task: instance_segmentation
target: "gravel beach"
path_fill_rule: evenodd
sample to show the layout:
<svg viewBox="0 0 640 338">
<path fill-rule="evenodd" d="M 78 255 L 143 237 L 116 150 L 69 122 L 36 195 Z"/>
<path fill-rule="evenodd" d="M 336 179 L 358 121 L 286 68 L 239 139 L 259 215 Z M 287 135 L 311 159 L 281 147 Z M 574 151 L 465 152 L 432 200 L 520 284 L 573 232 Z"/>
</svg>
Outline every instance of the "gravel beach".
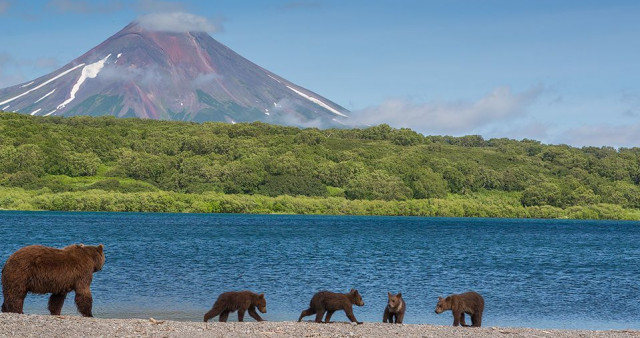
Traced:
<svg viewBox="0 0 640 338">
<path fill-rule="evenodd" d="M 432 325 L 368 323 L 358 325 L 342 322 L 327 324 L 318 324 L 310 322 L 230 322 L 226 323 L 214 322 L 205 323 L 199 322 L 164 321 L 159 319 L 103 319 L 72 316 L 23 315 L 4 313 L 0 315 L 0 337 L 209 337 L 481 337 L 640 337 L 640 331 L 624 330 L 600 331 L 576 330 L 547 330 L 523 328 L 506 328 L 498 327 L 468 328 Z"/>
</svg>

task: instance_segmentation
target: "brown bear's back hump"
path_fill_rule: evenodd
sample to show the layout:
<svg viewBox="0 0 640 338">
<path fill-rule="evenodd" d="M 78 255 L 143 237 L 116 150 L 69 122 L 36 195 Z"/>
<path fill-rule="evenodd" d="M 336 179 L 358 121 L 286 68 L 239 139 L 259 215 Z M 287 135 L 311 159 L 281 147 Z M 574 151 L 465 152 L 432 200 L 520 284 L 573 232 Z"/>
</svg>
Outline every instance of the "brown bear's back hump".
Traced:
<svg viewBox="0 0 640 338">
<path fill-rule="evenodd" d="M 484 299 L 480 294 L 476 292 L 471 291 L 458 295 L 459 302 L 464 308 L 463 310 L 471 313 L 476 312 L 482 312 L 484 308 Z"/>
</svg>

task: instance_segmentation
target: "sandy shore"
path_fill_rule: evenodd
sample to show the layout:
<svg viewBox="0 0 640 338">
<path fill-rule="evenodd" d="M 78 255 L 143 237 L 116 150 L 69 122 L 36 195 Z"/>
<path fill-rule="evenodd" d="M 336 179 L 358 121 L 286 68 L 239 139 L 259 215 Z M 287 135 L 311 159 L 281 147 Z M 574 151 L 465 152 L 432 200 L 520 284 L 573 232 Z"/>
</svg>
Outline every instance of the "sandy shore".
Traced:
<svg viewBox="0 0 640 338">
<path fill-rule="evenodd" d="M 353 325 L 348 323 L 319 324 L 308 322 L 243 322 L 218 323 L 165 321 L 149 319 L 108 319 L 84 318 L 77 316 L 55 316 L 4 314 L 0 315 L 0 337 L 177 337 L 640 337 L 640 331 L 619 330 L 615 331 L 561 330 L 544 330 L 524 328 L 502 328 L 498 327 L 472 328 L 426 325 L 404 324 L 365 323 L 361 325 Z"/>
</svg>

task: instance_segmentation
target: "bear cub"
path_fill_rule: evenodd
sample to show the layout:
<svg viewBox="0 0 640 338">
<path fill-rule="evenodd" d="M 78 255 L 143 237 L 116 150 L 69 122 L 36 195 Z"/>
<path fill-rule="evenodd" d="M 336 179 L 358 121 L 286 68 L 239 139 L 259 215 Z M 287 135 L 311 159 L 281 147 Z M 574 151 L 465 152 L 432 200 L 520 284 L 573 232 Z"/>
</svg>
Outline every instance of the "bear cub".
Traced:
<svg viewBox="0 0 640 338">
<path fill-rule="evenodd" d="M 67 294 L 75 290 L 75 301 L 78 312 L 87 317 L 92 317 L 92 298 L 90 287 L 93 273 L 101 270 L 105 262 L 105 257 L 102 244 L 97 246 L 86 246 L 82 244 L 74 244 L 61 249 L 37 245 L 26 246 L 13 253 L 7 260 L 2 270 L 2 289 L 4 300 L 1 312 L 23 313 L 23 305 L 25 297 L 29 292 L 39 294 L 52 293 L 47 304 L 51 315 L 60 315 Z"/>
<path fill-rule="evenodd" d="M 326 312 L 325 323 L 330 323 L 331 317 L 336 310 L 343 310 L 351 322 L 362 324 L 362 322 L 358 322 L 353 313 L 352 307 L 354 304 L 358 306 L 363 306 L 364 304 L 362 297 L 356 289 L 351 289 L 349 293 L 344 294 L 327 291 L 320 291 L 313 296 L 310 302 L 309 308 L 303 311 L 302 312 L 297 322 L 301 322 L 302 318 L 313 314 L 316 314 L 315 322 L 320 323 L 325 312 Z"/>
<path fill-rule="evenodd" d="M 482 296 L 475 292 L 471 291 L 460 294 L 454 294 L 450 295 L 445 298 L 439 297 L 438 302 L 435 309 L 435 313 L 439 314 L 447 310 L 452 310 L 454 320 L 453 322 L 453 326 L 463 325 L 464 326 L 470 326 L 465 324 L 465 313 L 471 316 L 472 327 L 481 327 L 482 315 L 484 308 L 484 300 Z"/>
<path fill-rule="evenodd" d="M 384 310 L 383 321 L 385 323 L 395 323 L 402 324 L 406 309 L 406 304 L 403 298 L 401 293 L 394 295 L 388 292 L 388 303 Z"/>
<path fill-rule="evenodd" d="M 246 311 L 248 310 L 250 316 L 254 318 L 257 321 L 264 321 L 256 311 L 256 306 L 262 314 L 267 312 L 266 307 L 266 300 L 263 294 L 257 294 L 253 292 L 244 290 L 246 291 L 237 291 L 227 292 L 220 294 L 211 309 L 204 316 L 204 322 L 206 322 L 210 319 L 219 315 L 219 322 L 226 322 L 230 312 L 238 311 L 238 321 L 242 323 Z"/>
</svg>

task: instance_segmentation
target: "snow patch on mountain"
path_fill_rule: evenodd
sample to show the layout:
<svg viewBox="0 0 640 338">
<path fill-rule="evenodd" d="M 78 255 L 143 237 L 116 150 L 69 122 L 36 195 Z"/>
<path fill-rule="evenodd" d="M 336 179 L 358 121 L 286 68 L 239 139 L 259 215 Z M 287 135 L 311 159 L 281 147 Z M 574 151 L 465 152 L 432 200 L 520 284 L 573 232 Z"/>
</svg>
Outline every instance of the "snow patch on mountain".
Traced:
<svg viewBox="0 0 640 338">
<path fill-rule="evenodd" d="M 63 72 L 52 78 L 33 88 L 25 92 L 14 97 L 1 102 L 0 101 L 0 105 L 5 104 L 19 98 L 28 94 L 36 90 L 41 88 L 49 83 L 50 83 L 67 74 L 76 69 L 85 65 L 86 64 L 82 63 L 80 64 L 75 66 Z"/>
<path fill-rule="evenodd" d="M 50 95 L 55 92 L 56 88 L 54 88 L 54 89 L 40 98 L 36 101 L 33 103 L 37 103 L 39 102 Z"/>
<path fill-rule="evenodd" d="M 276 81 L 279 83 L 283 83 L 281 81 L 274 77 L 268 74 L 267 75 L 267 76 Z"/>
<path fill-rule="evenodd" d="M 343 114 L 320 100 L 314 97 L 308 95 L 289 86 L 285 86 L 304 98 L 328 110 L 335 114 L 345 117 L 349 117 L 347 115 Z"/>
<path fill-rule="evenodd" d="M 108 58 L 112 55 L 108 54 L 106 57 L 94 63 L 85 66 L 82 70 L 81 76 L 74 85 L 71 90 L 69 98 L 59 105 L 58 105 L 56 109 L 61 109 L 65 107 L 69 103 L 75 99 L 75 96 L 80 87 L 84 82 L 88 78 L 95 78 L 103 67 Z"/>
</svg>

